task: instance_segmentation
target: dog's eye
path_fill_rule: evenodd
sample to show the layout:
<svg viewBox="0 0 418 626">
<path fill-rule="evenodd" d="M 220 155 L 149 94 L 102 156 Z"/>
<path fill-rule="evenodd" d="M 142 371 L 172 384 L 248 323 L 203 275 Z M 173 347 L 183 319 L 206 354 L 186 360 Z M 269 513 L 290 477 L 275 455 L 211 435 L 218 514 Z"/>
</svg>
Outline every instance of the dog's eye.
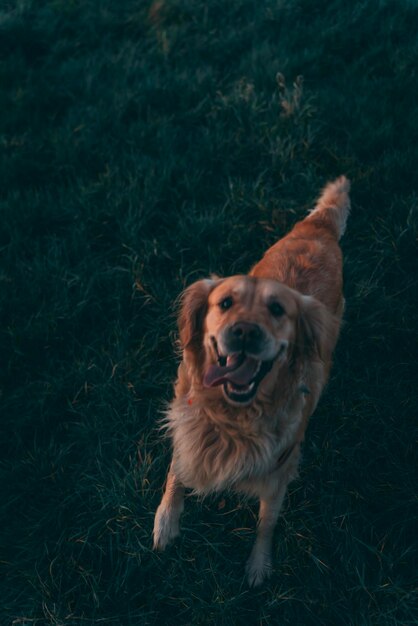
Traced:
<svg viewBox="0 0 418 626">
<path fill-rule="evenodd" d="M 219 306 L 221 310 L 226 310 L 232 307 L 233 303 L 233 301 L 232 297 L 228 296 L 219 302 Z"/>
<path fill-rule="evenodd" d="M 275 301 L 275 302 L 270 303 L 269 308 L 270 311 L 273 316 L 278 317 L 282 316 L 285 312 L 285 311 L 281 304 L 280 303 Z"/>
</svg>

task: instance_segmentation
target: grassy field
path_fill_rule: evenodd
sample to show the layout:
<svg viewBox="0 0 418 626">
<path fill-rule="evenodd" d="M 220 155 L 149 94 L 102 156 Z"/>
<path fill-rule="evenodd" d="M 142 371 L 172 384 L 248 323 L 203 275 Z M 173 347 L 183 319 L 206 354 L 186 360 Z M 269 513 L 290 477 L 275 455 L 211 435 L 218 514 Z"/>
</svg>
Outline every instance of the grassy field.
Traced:
<svg viewBox="0 0 418 626">
<path fill-rule="evenodd" d="M 402 0 L 239 0 L 24 0 L 3 3 L 0 14 L 1 194 L 0 251 L 1 354 L 0 623 L 6 625 L 281 625 L 404 626 L 418 623 L 416 580 L 417 549 L 416 456 L 418 284 L 418 203 L 417 2 Z M 213 271 L 223 275 L 247 271 L 263 250 L 305 214 L 326 181 L 344 172 L 352 180 L 352 213 L 344 240 L 347 312 L 331 379 L 308 430 L 299 480 L 292 484 L 276 534 L 275 569 L 271 582 L 257 591 L 247 589 L 242 568 L 252 546 L 257 506 L 225 494 L 202 501 L 187 498 L 181 539 L 162 555 L 151 552 L 151 529 L 170 455 L 169 444 L 161 438 L 157 423 L 171 394 L 175 370 L 175 299 L 185 286 Z"/>
</svg>

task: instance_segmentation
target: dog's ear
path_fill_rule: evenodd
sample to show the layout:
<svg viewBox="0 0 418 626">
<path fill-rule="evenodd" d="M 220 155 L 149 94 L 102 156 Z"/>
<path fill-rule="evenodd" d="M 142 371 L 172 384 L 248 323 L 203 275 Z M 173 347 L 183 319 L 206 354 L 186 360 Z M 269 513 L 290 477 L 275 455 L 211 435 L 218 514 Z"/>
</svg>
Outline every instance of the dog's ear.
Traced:
<svg viewBox="0 0 418 626">
<path fill-rule="evenodd" d="M 180 308 L 178 318 L 179 337 L 180 347 L 184 350 L 197 350 L 201 345 L 203 327 L 206 314 L 208 297 L 213 288 L 220 281 L 213 279 L 204 279 L 196 282 L 189 286 L 183 293 L 180 298 Z"/>
<path fill-rule="evenodd" d="M 301 348 L 304 353 L 312 354 L 316 352 L 321 360 L 325 361 L 330 358 L 338 336 L 340 324 L 339 319 L 327 310 L 327 308 L 318 300 L 311 296 L 301 296 L 299 323 Z"/>
</svg>

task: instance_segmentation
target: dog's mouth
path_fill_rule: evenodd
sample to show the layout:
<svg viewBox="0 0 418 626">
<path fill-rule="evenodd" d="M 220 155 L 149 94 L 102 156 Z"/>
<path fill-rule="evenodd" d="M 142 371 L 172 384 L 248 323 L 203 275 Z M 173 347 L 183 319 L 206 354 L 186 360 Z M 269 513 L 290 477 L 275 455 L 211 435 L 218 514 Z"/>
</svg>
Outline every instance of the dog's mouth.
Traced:
<svg viewBox="0 0 418 626">
<path fill-rule="evenodd" d="M 237 404 L 247 404 L 255 397 L 259 385 L 262 380 L 271 369 L 274 360 L 266 361 L 262 361 L 243 353 L 235 353 L 226 357 L 219 356 L 217 364 L 213 364 L 208 367 L 205 373 L 203 381 L 204 386 L 208 388 L 223 385 L 223 390 L 228 399 Z"/>
</svg>

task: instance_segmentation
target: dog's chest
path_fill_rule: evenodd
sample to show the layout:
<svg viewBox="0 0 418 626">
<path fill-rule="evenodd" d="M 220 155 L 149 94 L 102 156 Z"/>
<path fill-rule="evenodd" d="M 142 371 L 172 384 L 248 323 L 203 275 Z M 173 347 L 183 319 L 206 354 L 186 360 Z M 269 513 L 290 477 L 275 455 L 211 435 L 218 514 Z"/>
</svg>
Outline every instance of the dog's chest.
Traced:
<svg viewBox="0 0 418 626">
<path fill-rule="evenodd" d="M 173 470 L 183 484 L 199 493 L 205 493 L 235 488 L 244 481 L 254 478 L 261 478 L 273 471 L 285 443 L 272 428 L 258 422 L 256 426 L 246 425 L 218 423 L 200 411 L 176 404 L 172 407 L 169 417 L 170 429 L 173 442 Z"/>
</svg>

